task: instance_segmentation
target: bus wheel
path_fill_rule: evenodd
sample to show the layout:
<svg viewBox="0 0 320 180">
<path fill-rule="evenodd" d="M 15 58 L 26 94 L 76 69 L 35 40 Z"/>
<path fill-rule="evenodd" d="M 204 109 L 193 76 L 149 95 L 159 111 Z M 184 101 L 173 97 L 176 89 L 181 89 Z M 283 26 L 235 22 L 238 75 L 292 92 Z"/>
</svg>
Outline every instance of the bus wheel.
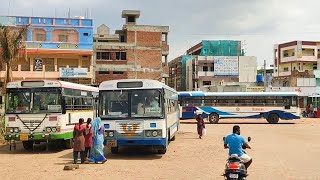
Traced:
<svg viewBox="0 0 320 180">
<path fill-rule="evenodd" d="M 113 154 L 117 154 L 119 152 L 119 148 L 117 147 L 111 147 L 111 153 Z"/>
<path fill-rule="evenodd" d="M 65 145 L 66 149 L 72 149 L 73 147 L 73 140 L 72 139 L 69 139 L 65 140 Z"/>
<path fill-rule="evenodd" d="M 33 141 L 22 141 L 23 146 L 25 150 L 32 150 L 33 148 L 33 143 L 34 145 Z"/>
<path fill-rule="evenodd" d="M 175 141 L 176 138 L 175 135 L 171 138 L 171 141 Z"/>
<path fill-rule="evenodd" d="M 219 119 L 219 115 L 215 113 L 213 113 L 209 115 L 209 121 L 211 124 L 215 124 L 218 123 Z"/>
<path fill-rule="evenodd" d="M 163 147 L 164 148 L 158 149 L 158 154 L 165 154 L 167 150 L 167 148 Z"/>
<path fill-rule="evenodd" d="M 279 119 L 279 116 L 276 114 L 273 113 L 269 115 L 267 119 L 267 120 L 270 124 L 274 124 L 278 123 Z"/>
</svg>

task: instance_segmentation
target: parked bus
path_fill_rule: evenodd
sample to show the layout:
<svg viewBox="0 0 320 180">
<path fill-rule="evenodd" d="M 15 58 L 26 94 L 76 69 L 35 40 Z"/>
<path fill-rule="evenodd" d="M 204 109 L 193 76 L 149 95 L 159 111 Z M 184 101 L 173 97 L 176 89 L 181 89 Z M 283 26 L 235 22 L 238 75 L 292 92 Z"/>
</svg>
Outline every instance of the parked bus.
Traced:
<svg viewBox="0 0 320 180">
<path fill-rule="evenodd" d="M 102 82 L 99 87 L 99 116 L 104 124 L 106 135 L 106 145 L 111 148 L 111 153 L 117 153 L 120 146 L 150 146 L 155 147 L 159 154 L 165 154 L 170 140 L 174 140 L 179 127 L 179 113 L 178 96 L 177 92 L 173 89 L 158 81 L 152 80 L 147 80 L 128 79 L 124 80 L 115 80 Z"/>
<path fill-rule="evenodd" d="M 196 109 L 204 112 L 204 118 L 208 118 L 210 123 L 218 123 L 219 119 L 228 118 L 241 118 L 248 119 L 265 118 L 270 123 L 278 123 L 279 119 L 285 120 L 300 119 L 300 109 L 298 106 L 298 92 L 207 92 L 196 91 L 192 92 L 179 92 L 179 100 L 181 107 L 180 119 L 187 119 L 194 118 Z"/>
<path fill-rule="evenodd" d="M 67 148 L 72 148 L 73 143 L 72 142 L 74 125 L 78 122 L 79 118 L 83 118 L 87 121 L 87 118 L 95 118 L 97 114 L 97 104 L 98 88 L 68 82 L 52 80 L 40 80 L 38 81 L 17 81 L 8 83 L 6 91 L 7 93 L 5 122 L 6 124 L 6 132 L 5 139 L 11 142 L 22 141 L 24 149 L 28 150 L 33 148 L 34 143 L 47 142 L 54 142 Z"/>
</svg>

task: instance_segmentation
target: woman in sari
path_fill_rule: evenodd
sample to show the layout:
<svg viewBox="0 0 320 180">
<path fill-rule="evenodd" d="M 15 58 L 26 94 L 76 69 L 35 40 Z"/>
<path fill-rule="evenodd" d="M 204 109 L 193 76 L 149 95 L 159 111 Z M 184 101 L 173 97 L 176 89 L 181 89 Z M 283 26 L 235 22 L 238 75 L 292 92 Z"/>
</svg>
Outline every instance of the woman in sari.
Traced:
<svg viewBox="0 0 320 180">
<path fill-rule="evenodd" d="M 104 144 L 103 146 L 104 138 L 104 128 L 101 121 L 101 118 L 97 117 L 92 123 L 92 129 L 93 141 L 91 150 L 90 155 L 90 161 L 96 163 L 100 162 L 105 163 L 107 160 L 104 155 L 103 148 L 104 150 Z"/>
<path fill-rule="evenodd" d="M 83 123 L 85 119 L 81 118 L 79 119 L 79 123 L 75 125 L 73 133 L 74 143 L 73 152 L 74 164 L 77 164 L 79 154 L 80 152 L 81 162 L 82 163 L 84 163 L 85 159 L 85 139 L 84 135 L 85 131 L 85 127 Z"/>
<path fill-rule="evenodd" d="M 202 138 L 203 134 L 203 129 L 205 128 L 205 124 L 202 116 L 203 112 L 199 110 L 196 111 L 196 115 L 195 119 L 197 120 L 197 131 L 200 139 Z"/>
</svg>

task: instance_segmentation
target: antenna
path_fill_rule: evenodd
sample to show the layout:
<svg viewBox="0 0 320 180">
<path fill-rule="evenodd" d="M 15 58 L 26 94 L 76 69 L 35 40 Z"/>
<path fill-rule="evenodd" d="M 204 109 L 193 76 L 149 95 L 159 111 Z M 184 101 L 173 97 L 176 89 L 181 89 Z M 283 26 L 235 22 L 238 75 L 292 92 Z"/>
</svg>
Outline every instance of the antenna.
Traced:
<svg viewBox="0 0 320 180">
<path fill-rule="evenodd" d="M 71 16 L 70 13 L 70 8 L 68 8 L 68 16 L 69 20 Z"/>
<path fill-rule="evenodd" d="M 12 1 L 8 0 L 8 15 L 10 15 L 10 12 L 11 2 Z"/>
</svg>

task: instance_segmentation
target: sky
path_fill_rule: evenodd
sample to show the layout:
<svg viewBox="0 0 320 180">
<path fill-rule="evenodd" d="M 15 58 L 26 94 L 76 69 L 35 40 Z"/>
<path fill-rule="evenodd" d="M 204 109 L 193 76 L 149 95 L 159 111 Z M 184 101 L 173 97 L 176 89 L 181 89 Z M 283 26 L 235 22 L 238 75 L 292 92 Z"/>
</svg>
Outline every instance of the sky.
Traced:
<svg viewBox="0 0 320 180">
<path fill-rule="evenodd" d="M 95 28 L 101 24 L 105 24 L 110 28 L 111 32 L 121 28 L 125 21 L 121 16 L 122 10 L 140 10 L 141 14 L 137 24 L 158 25 L 169 26 L 170 30 L 168 38 L 170 47 L 170 50 L 168 59 L 171 60 L 185 53 L 187 49 L 198 43 L 202 40 L 241 40 L 247 56 L 256 56 L 258 60 L 258 65 L 262 66 L 265 59 L 268 65 L 273 64 L 273 48 L 274 44 L 297 40 L 301 40 L 320 41 L 320 32 L 319 13 L 320 1 L 315 0 L 222 0 L 157 0 L 0 0 L 0 15 L 67 17 L 69 8 L 72 17 L 77 16 L 84 16 L 87 10 L 89 15 L 94 21 Z"/>
</svg>

